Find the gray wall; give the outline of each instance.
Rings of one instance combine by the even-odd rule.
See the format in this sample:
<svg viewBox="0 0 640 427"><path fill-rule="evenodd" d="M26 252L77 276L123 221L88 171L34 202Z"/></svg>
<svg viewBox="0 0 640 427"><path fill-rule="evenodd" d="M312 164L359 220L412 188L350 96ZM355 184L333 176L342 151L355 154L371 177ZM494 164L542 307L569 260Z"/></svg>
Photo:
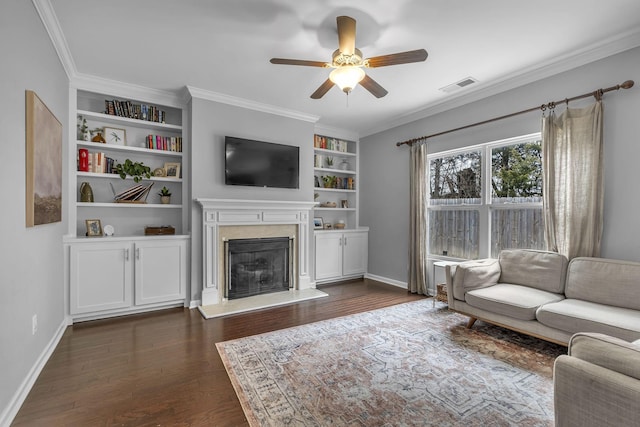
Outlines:
<svg viewBox="0 0 640 427"><path fill-rule="evenodd" d="M194 97L190 102L191 122L191 200L201 198L267 200L298 201L313 201L313 145L314 123L308 122L264 112L246 109ZM300 147L300 189L261 188L238 186L225 186L224 181L224 139L226 135ZM194 202L192 206L191 226L192 236L192 257L191 288L192 301L200 299L202 287L202 219L200 206Z"/></svg>
<svg viewBox="0 0 640 427"><path fill-rule="evenodd" d="M0 367L0 424L2 424L17 392L64 322L64 304L62 236L67 227L61 223L25 228L25 89L34 90L63 125L63 156L67 156L68 80L49 38L31 2L22 0L3 0L0 6L0 57L2 61L0 84L0 141L2 141L0 179L4 199L0 223ZM38 315L38 331L34 336L31 332L31 321L33 313ZM67 188L66 179L67 171L63 172L63 189Z"/></svg>
<svg viewBox="0 0 640 427"><path fill-rule="evenodd" d="M636 87L604 95L605 161L605 217L602 256L630 260L640 260L640 229L636 218L640 209L640 191L635 173L640 155L640 119L640 48L636 48L555 76L380 133L361 139L360 148L361 155L360 224L370 227L369 242L369 274L406 283L408 266L409 146L395 147L396 142L434 133L519 111L548 102L619 84L628 79L636 80ZM532 133L540 131L541 116L538 111L435 138L429 141L428 149L430 153ZM577 107L592 103L593 98L570 105Z"/></svg>

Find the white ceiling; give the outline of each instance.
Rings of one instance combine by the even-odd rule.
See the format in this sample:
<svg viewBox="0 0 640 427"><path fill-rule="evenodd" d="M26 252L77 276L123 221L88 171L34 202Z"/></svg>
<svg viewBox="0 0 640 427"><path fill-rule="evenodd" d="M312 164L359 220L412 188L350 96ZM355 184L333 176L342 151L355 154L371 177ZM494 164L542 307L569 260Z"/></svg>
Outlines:
<svg viewBox="0 0 640 427"><path fill-rule="evenodd" d="M90 75L167 91L180 92L187 86L210 92L318 117L318 124L353 131L363 136L400 124L454 104L495 93L640 45L640 0L540 0L536 1L476 0L186 0L33 0L36 5L54 13L44 17L50 32L64 35L56 43L72 74L79 76ZM329 69L269 64L272 57L329 61L338 44L335 17L346 14L357 20L356 46L368 57L424 48L430 55L425 62L370 69L366 72L390 93L378 100L360 86L347 97L336 86L318 101L308 97L328 77ZM438 89L472 76L478 84L447 94Z"/></svg>

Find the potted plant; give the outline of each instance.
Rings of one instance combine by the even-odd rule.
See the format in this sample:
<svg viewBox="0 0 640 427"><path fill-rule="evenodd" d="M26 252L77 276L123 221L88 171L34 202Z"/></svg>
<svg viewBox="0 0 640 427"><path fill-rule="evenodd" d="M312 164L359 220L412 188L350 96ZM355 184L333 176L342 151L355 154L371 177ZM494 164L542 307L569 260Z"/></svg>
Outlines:
<svg viewBox="0 0 640 427"><path fill-rule="evenodd" d="M78 131L78 139L84 140L85 141L89 141L90 139L90 133L88 127L86 118L79 116L77 125Z"/></svg>
<svg viewBox="0 0 640 427"><path fill-rule="evenodd" d="M123 179L128 175L133 177L134 182L140 182L144 178L150 179L151 175L151 169L142 162L133 162L127 158L123 164L118 163L113 170Z"/></svg>
<svg viewBox="0 0 640 427"><path fill-rule="evenodd" d="M334 158L330 156L329 156L325 158L326 165L328 168L332 168L334 163Z"/></svg>
<svg viewBox="0 0 640 427"><path fill-rule="evenodd" d="M161 198L161 203L164 204L169 204L170 202L171 191L165 186L163 186L163 187L158 193L158 194Z"/></svg>
<svg viewBox="0 0 640 427"><path fill-rule="evenodd" d="M336 184L336 181L337 177L335 176L322 176L323 184L324 184L324 188L335 188Z"/></svg>

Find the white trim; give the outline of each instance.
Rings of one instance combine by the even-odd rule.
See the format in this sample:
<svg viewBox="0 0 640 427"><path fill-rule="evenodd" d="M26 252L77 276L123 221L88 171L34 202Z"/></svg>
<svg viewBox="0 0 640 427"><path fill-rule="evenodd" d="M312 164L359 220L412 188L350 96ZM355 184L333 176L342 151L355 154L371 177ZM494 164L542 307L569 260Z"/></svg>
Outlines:
<svg viewBox="0 0 640 427"><path fill-rule="evenodd" d="M342 129L320 124L316 124L314 129L314 133L320 135L329 135L334 138L344 139L354 141L359 141L359 136L358 132L350 130Z"/></svg>
<svg viewBox="0 0 640 427"><path fill-rule="evenodd" d="M201 305L201 300L191 300L188 307L190 309L194 309Z"/></svg>
<svg viewBox="0 0 640 427"><path fill-rule="evenodd" d="M367 279L369 279L381 282L407 290L408 286L407 282L404 282L376 275L368 273L367 273L363 276Z"/></svg>
<svg viewBox="0 0 640 427"><path fill-rule="evenodd" d="M49 0L32 0L34 6L52 42L54 48L67 75L70 80L74 78L77 74L77 69L65 37L62 31L58 20L54 10Z"/></svg>
<svg viewBox="0 0 640 427"><path fill-rule="evenodd" d="M192 98L196 98L226 104L243 108L281 116L303 121L316 123L321 117L306 113L287 109L242 98L215 92L190 86L186 86Z"/></svg>
<svg viewBox="0 0 640 427"><path fill-rule="evenodd" d="M66 317L64 318L55 333L34 364L12 397L9 403L0 414L0 426L7 426L11 424L32 388L47 362L60 341L68 325Z"/></svg>
<svg viewBox="0 0 640 427"><path fill-rule="evenodd" d="M547 78L631 49L640 46L640 29L636 28L629 31L601 41L579 50L567 52L565 56L556 56L552 59L541 63L535 68L529 68L525 71L507 75L500 79L496 79L490 84L479 83L469 90L461 91L458 95L448 96L444 101L436 101L429 105L422 106L415 110L396 117L388 121L381 122L378 126L373 126L367 129L366 133L361 133L361 137L368 136L438 114L456 108ZM623 82L611 82L619 84Z"/></svg>

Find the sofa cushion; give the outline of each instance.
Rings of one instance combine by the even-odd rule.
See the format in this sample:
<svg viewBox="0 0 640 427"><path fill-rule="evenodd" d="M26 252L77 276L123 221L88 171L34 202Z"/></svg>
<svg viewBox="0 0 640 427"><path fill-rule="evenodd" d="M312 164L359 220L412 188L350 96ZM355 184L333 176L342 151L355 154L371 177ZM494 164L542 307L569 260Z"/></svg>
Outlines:
<svg viewBox="0 0 640 427"><path fill-rule="evenodd" d="M567 276L565 293L567 297L630 309L640 310L640 263L625 261L596 258L579 257L572 260L569 264Z"/></svg>
<svg viewBox="0 0 640 427"><path fill-rule="evenodd" d="M465 301L465 293L471 290L496 284L500 274L500 266L497 259L485 259L481 260L474 260L462 262L456 265L453 278L453 290L454 298Z"/></svg>
<svg viewBox="0 0 640 427"><path fill-rule="evenodd" d="M567 298L561 301L545 305L539 308L536 314L537 320L544 325L571 333L584 332L592 332L605 334L629 341L638 340L640 336L640 311L617 307L574 299Z"/></svg>
<svg viewBox="0 0 640 427"><path fill-rule="evenodd" d="M499 259L501 270L500 283L507 283L523 285L558 294L564 293L565 285L565 279L568 261L565 256L555 252L523 249L513 249L509 250L502 250L499 255Z"/></svg>
<svg viewBox="0 0 640 427"><path fill-rule="evenodd" d="M564 295L552 293L538 289L520 285L500 283L496 285L466 292L466 303L477 308L523 320L534 320L536 317L536 311L541 305L562 300Z"/></svg>

